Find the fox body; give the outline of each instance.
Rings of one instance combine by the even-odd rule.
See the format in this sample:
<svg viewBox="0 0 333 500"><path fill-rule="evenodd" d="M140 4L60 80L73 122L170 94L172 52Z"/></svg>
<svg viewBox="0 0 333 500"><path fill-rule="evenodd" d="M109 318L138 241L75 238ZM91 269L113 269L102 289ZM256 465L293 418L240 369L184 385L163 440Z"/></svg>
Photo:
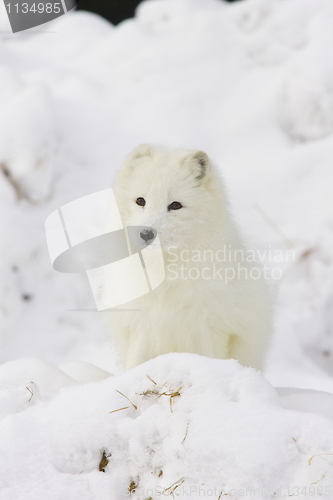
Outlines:
<svg viewBox="0 0 333 500"><path fill-rule="evenodd" d="M248 262L244 257L246 250L239 235L238 229L230 214L224 184L220 174L203 151L176 150L158 146L139 145L126 159L115 180L114 192L124 226L146 226L153 229L139 234L146 240L152 239L157 232L162 249L166 275L164 281L149 293L127 304L124 312L116 312L111 315L113 333L123 355L126 370L159 355L172 352L188 352L218 358L235 358L243 365L261 369L271 329L271 299L264 279L258 276L260 269L255 262ZM150 246L150 251L154 252L154 241Z"/></svg>

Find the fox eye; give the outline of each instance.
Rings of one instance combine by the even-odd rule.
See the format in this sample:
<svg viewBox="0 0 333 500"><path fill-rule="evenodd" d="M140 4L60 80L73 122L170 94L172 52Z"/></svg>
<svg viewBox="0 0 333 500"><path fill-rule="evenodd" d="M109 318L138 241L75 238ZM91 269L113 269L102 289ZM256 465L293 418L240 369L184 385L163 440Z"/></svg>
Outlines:
<svg viewBox="0 0 333 500"><path fill-rule="evenodd" d="M146 202L144 198L140 197L138 199L137 197L136 204L140 206L145 206Z"/></svg>
<svg viewBox="0 0 333 500"><path fill-rule="evenodd" d="M182 204L179 202L175 201L171 203L168 207L168 211L181 209L182 208Z"/></svg>

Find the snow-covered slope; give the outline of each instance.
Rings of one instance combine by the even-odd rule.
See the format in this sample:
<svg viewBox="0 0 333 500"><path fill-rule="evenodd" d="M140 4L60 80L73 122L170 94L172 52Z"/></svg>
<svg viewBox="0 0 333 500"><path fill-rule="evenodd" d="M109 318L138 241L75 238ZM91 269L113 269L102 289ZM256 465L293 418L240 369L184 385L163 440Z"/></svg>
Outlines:
<svg viewBox="0 0 333 500"><path fill-rule="evenodd" d="M0 7L0 362L13 362L0 367L0 413L5 416L1 424L1 461L3 488L0 498L68 498L115 498L126 496L129 481L139 481L140 487L169 486L185 477L175 492L188 485L222 488L274 488L266 497L287 485L326 487L332 480L328 471L332 456L332 396L308 390L333 392L333 214L332 210L333 106L333 3L327 0L245 0L230 4L217 0L148 0L139 6L136 17L115 27L95 15L75 11L39 28L45 32L10 34L3 3ZM213 361L185 355L168 355L123 375L102 380L110 373L119 374L116 352L101 325L108 316L87 311L94 307L88 283L82 276L57 273L51 268L44 233L44 220L53 210L74 199L107 188L125 155L141 141L205 150L222 171L229 189L233 212L249 244L267 269L276 300L276 324L265 375L274 386L304 388L308 391L275 390L259 375L232 362ZM174 396L174 413L168 408L170 397L162 396L155 402L138 394L154 387L145 374L176 392L182 384L181 396ZM112 453L105 474L97 470L102 450ZM132 400L139 410L116 392L117 388ZM113 410L129 404L129 409L109 414Z"/></svg>
<svg viewBox="0 0 333 500"><path fill-rule="evenodd" d="M17 396L20 388L21 408L12 409L13 414L0 422L0 461L2 468L0 483L0 498L23 500L29 498L70 499L126 498L133 489L132 498L157 498L164 496L200 498L205 495L217 499L219 494L239 498L244 495L260 499L293 495L331 498L332 480L333 419L320 415L320 402L325 403L325 393L317 401L317 414L291 410L282 405L277 393L263 377L252 369L243 368L234 360L214 360L190 354L169 354L161 356L123 374L100 382L71 386L59 370L58 381L64 387L51 398L35 394L30 386L14 386L4 394L8 399ZM54 368L43 366L44 383L56 380ZM11 361L1 368L0 379L17 364ZM24 371L28 380L29 360L24 360ZM333 407L333 395L326 395Z"/></svg>

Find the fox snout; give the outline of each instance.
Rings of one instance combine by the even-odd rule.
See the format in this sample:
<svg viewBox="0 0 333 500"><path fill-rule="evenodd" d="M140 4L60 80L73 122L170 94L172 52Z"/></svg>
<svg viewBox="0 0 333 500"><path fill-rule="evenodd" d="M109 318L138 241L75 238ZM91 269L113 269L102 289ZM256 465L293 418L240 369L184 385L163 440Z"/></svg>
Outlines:
<svg viewBox="0 0 333 500"><path fill-rule="evenodd" d="M157 233L156 232L156 231L150 228L148 229L144 229L140 231L140 238L146 242L147 243L151 243L155 238Z"/></svg>

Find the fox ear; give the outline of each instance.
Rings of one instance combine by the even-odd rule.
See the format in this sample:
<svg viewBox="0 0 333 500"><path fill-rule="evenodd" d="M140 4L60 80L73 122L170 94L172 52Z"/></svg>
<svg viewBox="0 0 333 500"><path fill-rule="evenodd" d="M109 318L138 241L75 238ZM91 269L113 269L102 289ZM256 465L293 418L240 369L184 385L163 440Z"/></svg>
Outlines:
<svg viewBox="0 0 333 500"><path fill-rule="evenodd" d="M151 156L151 152L150 147L148 144L140 144L129 154L128 159L131 160L135 160L145 156Z"/></svg>
<svg viewBox="0 0 333 500"><path fill-rule="evenodd" d="M192 153L191 153L189 157L188 156L185 163L190 164L194 172L196 181L197 180L201 180L207 173L209 169L209 164L210 166L208 155L204 152L199 150Z"/></svg>

